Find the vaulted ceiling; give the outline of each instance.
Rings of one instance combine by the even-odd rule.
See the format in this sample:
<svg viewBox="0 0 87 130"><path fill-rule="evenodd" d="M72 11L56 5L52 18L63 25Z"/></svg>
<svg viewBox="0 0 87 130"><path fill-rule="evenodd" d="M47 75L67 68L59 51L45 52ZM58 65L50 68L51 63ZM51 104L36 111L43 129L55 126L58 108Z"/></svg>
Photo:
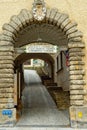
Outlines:
<svg viewBox="0 0 87 130"><path fill-rule="evenodd" d="M22 54L18 56L15 60L15 65L18 64L16 65L24 63L26 60L33 59L41 59L47 62L54 63L54 60L51 55L50 55L46 53L22 53Z"/></svg>
<svg viewBox="0 0 87 130"><path fill-rule="evenodd" d="M48 23L49 24L45 23L40 23L42 24L33 24L26 27L22 30L20 31L16 39L15 46L16 47L20 47L27 44L37 42L42 42L49 43L60 46L67 46L67 37L65 33L64 35L64 32L59 28L58 27Z"/></svg>

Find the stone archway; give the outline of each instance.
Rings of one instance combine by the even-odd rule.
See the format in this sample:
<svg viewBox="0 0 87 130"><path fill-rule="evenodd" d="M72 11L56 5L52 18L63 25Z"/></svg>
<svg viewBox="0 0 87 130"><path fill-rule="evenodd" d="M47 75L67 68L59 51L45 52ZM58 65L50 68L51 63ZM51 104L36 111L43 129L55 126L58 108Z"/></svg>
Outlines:
<svg viewBox="0 0 87 130"><path fill-rule="evenodd" d="M15 58L14 64L15 62L15 68L21 67L19 66L21 65L28 60L33 59L38 59L42 60L47 63L51 66L51 76L53 79L54 82L54 60L52 56L50 54L46 53L35 53L37 54L33 53L23 53L19 55Z"/></svg>
<svg viewBox="0 0 87 130"><path fill-rule="evenodd" d="M84 64L83 58L85 55L83 51L84 47L85 49L85 44L84 44L82 39L83 35L77 28L77 24L73 22L70 20L68 15L60 12L56 9L47 9L47 13L46 14L45 19L40 22L36 21L33 16L33 15L30 10L23 9L20 13L20 14L16 16L12 16L10 21L8 24L4 24L3 27L3 32L0 36L0 74L1 72L0 79L0 111L3 115L3 111L5 109L11 109L13 112L12 118L6 117L4 123L2 120L3 116L0 119L1 124L6 123L9 121L11 121L10 122L15 120L15 116L14 101L13 99L14 95L14 50L16 45L18 45L18 38L19 40L20 38L20 34L22 34L22 31L26 33L27 31L26 27L30 27L31 29L30 28L31 32L34 24L34 28L35 28L37 24L38 29L40 24L42 29L45 28L44 25L51 25L51 31L54 27L54 36L58 37L58 35L56 36L55 34L59 33L55 31L59 30L61 33L61 37L65 39L65 44L66 42L69 50L69 57L70 64L69 68L70 78L70 105L71 103L70 111L71 113L70 118L72 122L76 122L81 119L76 120L76 111L78 108L82 110L83 107L85 106L84 101L84 96L85 92L84 88L85 82L84 77L85 73L84 68L85 62ZM37 38L33 40L33 36L28 43L32 42L36 42ZM51 39L50 41L49 38L45 41L47 42L51 42ZM42 38L42 41L44 41L44 37L40 37ZM48 35L50 31L48 28ZM55 42L53 42L53 44L58 44ZM72 124L73 127L76 124ZM19 45L20 47L22 44Z"/></svg>
<svg viewBox="0 0 87 130"><path fill-rule="evenodd" d="M27 53L24 53L20 54L20 55L16 57L15 61L15 65L16 63L20 64L24 63L26 60L31 59L42 59L42 60L50 62L54 64L54 60L52 56L47 53L35 53L37 54L33 53L29 53L25 54Z"/></svg>

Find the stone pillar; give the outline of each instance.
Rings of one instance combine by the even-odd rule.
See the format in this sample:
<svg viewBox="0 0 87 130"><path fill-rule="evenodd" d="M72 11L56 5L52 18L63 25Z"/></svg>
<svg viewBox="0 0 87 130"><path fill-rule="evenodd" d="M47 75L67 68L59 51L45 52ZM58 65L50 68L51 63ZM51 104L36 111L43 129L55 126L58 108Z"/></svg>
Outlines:
<svg viewBox="0 0 87 130"><path fill-rule="evenodd" d="M18 94L17 89L17 70L16 73L14 75L14 105L17 106L17 92Z"/></svg>
<svg viewBox="0 0 87 130"><path fill-rule="evenodd" d="M57 55L59 54L55 54L54 60L54 64L53 67L54 65L53 71L54 69L54 81L56 84L57 80Z"/></svg>
<svg viewBox="0 0 87 130"><path fill-rule="evenodd" d="M14 59L13 55L14 49L11 43L6 41L0 41L0 125L5 125L3 126L7 125L8 126L15 123L16 117L16 112L14 106L14 66L13 59Z"/></svg>
<svg viewBox="0 0 87 130"><path fill-rule="evenodd" d="M19 102L20 96L20 72L18 67L17 72L17 103L18 101L17 105L17 107Z"/></svg>
<svg viewBox="0 0 87 130"><path fill-rule="evenodd" d="M54 83L54 72L55 66L52 62L51 64L51 76L53 80Z"/></svg>
<svg viewBox="0 0 87 130"><path fill-rule="evenodd" d="M69 71L70 75L70 105L71 103L70 112L71 126L74 127L83 127L87 124L84 122L87 122L87 107L85 103L84 102L84 95L87 94L87 93L84 88L85 82L84 78L85 72L84 68L85 62L84 63L83 59L85 55L84 51L83 53L84 43L80 42L82 43L78 42L73 42L72 44L72 42L68 44L69 46L69 56L70 68L69 66L70 72Z"/></svg>
<svg viewBox="0 0 87 130"><path fill-rule="evenodd" d="M24 90L24 77L23 73L22 64L20 66L20 80L19 78L20 82L20 97L21 99L23 88Z"/></svg>
<svg viewBox="0 0 87 130"><path fill-rule="evenodd" d="M33 66L33 59L31 59L31 66Z"/></svg>

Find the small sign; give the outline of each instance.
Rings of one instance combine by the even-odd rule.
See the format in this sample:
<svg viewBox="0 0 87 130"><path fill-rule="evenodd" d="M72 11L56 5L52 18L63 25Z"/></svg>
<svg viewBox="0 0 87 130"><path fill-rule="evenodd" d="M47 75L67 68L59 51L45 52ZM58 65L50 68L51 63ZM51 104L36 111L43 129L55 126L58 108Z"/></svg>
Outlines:
<svg viewBox="0 0 87 130"><path fill-rule="evenodd" d="M3 110L2 113L2 115L7 116L10 118L12 117L12 110Z"/></svg>
<svg viewBox="0 0 87 130"><path fill-rule="evenodd" d="M46 45L38 45L34 46L36 45L32 45L30 46L26 46L26 53L57 53L58 52L58 48L59 47L55 46L50 45L52 46Z"/></svg>

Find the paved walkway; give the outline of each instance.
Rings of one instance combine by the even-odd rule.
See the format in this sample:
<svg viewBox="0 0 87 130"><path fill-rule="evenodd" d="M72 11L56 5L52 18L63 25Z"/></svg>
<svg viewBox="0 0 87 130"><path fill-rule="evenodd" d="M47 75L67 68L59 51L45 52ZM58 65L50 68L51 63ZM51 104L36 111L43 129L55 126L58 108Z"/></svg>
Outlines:
<svg viewBox="0 0 87 130"><path fill-rule="evenodd" d="M0 130L87 130L87 129L79 129L73 128L75 129L71 128L65 128L57 127L59 128L53 127L19 127L11 128L7 128L3 127L5 128L0 128Z"/></svg>
<svg viewBox="0 0 87 130"><path fill-rule="evenodd" d="M42 127L52 127L56 126L54 127L61 126L68 126L69 124L69 116L68 111L64 110L66 111L59 111L56 106L53 100L49 94L46 88L42 85L41 80L37 73L35 72L37 71L31 70L33 71L25 70L25 78L26 86L23 92L23 103L24 107L22 116L18 123L17 122L17 126L28 126L39 127L37 126Z"/></svg>

